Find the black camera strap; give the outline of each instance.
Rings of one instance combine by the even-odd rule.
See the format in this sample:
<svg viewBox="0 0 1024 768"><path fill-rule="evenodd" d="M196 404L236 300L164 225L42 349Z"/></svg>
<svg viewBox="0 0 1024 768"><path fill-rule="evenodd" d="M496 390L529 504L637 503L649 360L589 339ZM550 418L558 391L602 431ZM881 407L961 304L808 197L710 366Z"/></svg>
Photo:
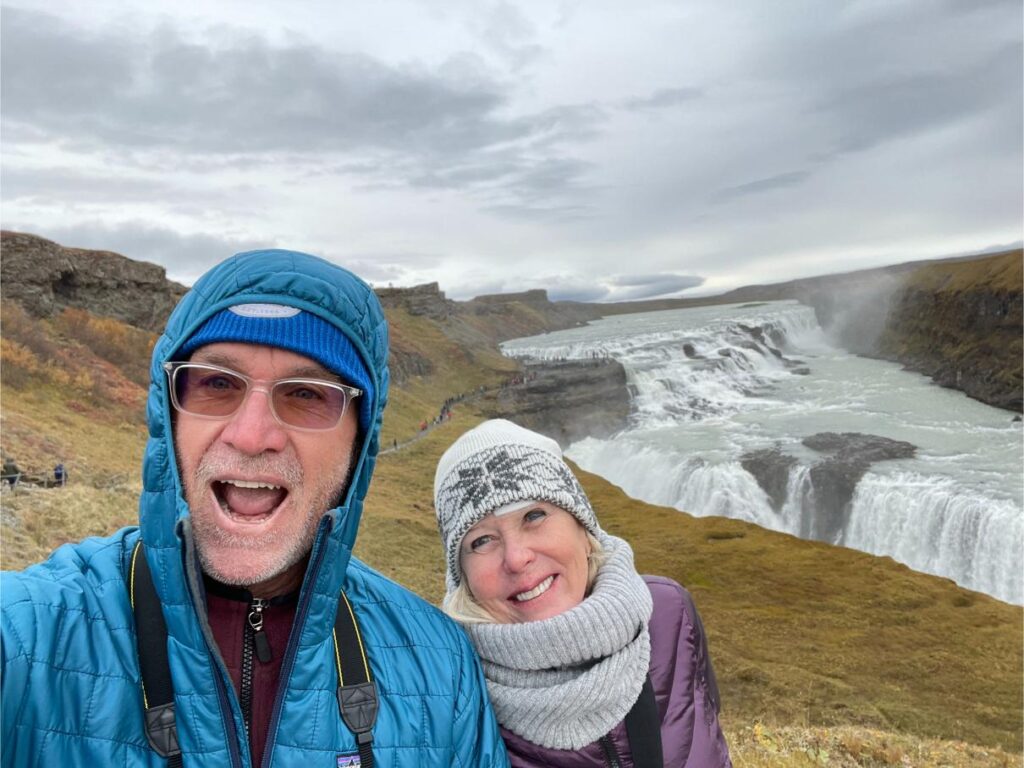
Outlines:
<svg viewBox="0 0 1024 768"><path fill-rule="evenodd" d="M650 676L647 675L639 697L625 717L625 725L634 765L638 768L663 768L663 754L660 729L661 719L657 705Z"/></svg>
<svg viewBox="0 0 1024 768"><path fill-rule="evenodd" d="M135 618L137 648L139 657L147 740L156 752L167 759L169 768L182 768L182 757L177 734L173 686L167 654L167 631L162 609L155 589L143 546L140 540L133 550L127 581L130 599ZM365 649L354 613L345 593L340 592L333 634L334 653L338 682L337 696L341 716L347 727L355 734L362 766L373 768L372 731L378 709L378 696Z"/></svg>

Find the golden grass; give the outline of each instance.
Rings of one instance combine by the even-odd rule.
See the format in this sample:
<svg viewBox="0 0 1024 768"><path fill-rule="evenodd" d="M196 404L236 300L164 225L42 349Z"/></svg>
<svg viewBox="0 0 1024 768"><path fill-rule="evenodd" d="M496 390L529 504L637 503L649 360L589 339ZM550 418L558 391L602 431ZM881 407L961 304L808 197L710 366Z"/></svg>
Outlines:
<svg viewBox="0 0 1024 768"><path fill-rule="evenodd" d="M606 529L633 542L640 570L670 576L691 589L706 623L724 702L723 722L731 736L737 765L1019 765L1022 721L1022 610L936 578L916 573L890 560L770 532L741 522L719 518L701 518L635 501L601 477L578 473ZM135 520L139 470L146 437L140 413L131 421L122 407L106 413L84 394L60 388L39 373L26 388L3 387L3 445L27 470L50 470L57 456L69 463L71 483L67 488L7 493L2 496L2 562L9 569L35 561L60 542L112 531ZM443 556L432 509L433 468L445 447L481 419L470 403L456 406L453 418L397 452L380 456L356 547L357 556L436 603L443 592ZM446 330L428 319L397 316L394 322L407 351L432 355L433 372L395 389L385 421L383 445L416 437L420 420L434 417L445 397L502 379L513 363L499 357L493 347L463 348L451 338L486 338L486 323Z"/></svg>
<svg viewBox="0 0 1024 768"><path fill-rule="evenodd" d="M739 768L880 768L915 766L919 768L1015 768L1022 765L1021 755L994 748L981 747L960 741L921 739L908 735L873 729L845 726L831 728L767 727L759 722L736 730L727 730L726 735L734 764Z"/></svg>
<svg viewBox="0 0 1024 768"><path fill-rule="evenodd" d="M908 277L906 286L913 289L942 292L961 292L976 289L1019 294L1024 286L1024 250L1016 249L987 257L962 261L949 261L927 264L913 271Z"/></svg>

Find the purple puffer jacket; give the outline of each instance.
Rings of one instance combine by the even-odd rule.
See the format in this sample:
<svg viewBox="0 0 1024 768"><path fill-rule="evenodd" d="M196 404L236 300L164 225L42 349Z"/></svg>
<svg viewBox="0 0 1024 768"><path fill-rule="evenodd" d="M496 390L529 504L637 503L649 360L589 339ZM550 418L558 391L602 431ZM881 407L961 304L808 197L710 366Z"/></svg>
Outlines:
<svg viewBox="0 0 1024 768"><path fill-rule="evenodd" d="M653 612L650 624L652 652L649 672L661 718L661 738L665 768L710 768L731 767L727 746L717 718L720 703L703 627L689 593L671 579L655 576L643 576L653 596ZM502 732L513 768L591 768L611 765L600 742L595 742L575 752L541 747L503 728ZM635 768L623 720L608 733L617 755L620 768Z"/></svg>

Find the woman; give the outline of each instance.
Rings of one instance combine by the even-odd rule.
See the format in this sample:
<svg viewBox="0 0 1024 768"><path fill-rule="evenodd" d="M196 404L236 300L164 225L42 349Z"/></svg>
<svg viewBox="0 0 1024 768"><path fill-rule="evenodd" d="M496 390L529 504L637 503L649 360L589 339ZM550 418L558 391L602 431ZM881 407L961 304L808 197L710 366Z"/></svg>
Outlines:
<svg viewBox="0 0 1024 768"><path fill-rule="evenodd" d="M445 610L465 627L481 657L492 700L514 768L542 766L730 766L728 751L718 721L718 695L703 629L688 592L670 579L637 575L628 543L603 531L584 492L554 441L504 420L490 420L465 433L442 455L435 477L435 508L447 558Z"/></svg>

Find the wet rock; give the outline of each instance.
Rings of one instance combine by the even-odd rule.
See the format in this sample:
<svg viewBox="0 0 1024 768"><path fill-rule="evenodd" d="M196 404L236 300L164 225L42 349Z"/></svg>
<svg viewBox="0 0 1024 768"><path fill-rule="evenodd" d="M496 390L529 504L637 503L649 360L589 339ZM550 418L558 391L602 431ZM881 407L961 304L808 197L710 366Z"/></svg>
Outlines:
<svg viewBox="0 0 1024 768"><path fill-rule="evenodd" d="M823 432L802 439L803 445L816 451L834 454L836 458L852 460L863 460L869 463L888 459L911 458L916 454L916 446L906 441L899 441L879 436L860 433L845 433Z"/></svg>
<svg viewBox="0 0 1024 768"><path fill-rule="evenodd" d="M740 340L736 342L736 346L753 351L763 356L765 353L765 349L759 344L753 341Z"/></svg>
<svg viewBox="0 0 1024 768"><path fill-rule="evenodd" d="M838 543L846 526L850 503L857 484L873 463L880 461L914 457L917 448L911 443L868 434L824 432L807 437L802 442L805 446L821 453L829 454L828 458L811 467L810 476L817 514L808 522L807 536L821 540Z"/></svg>
<svg viewBox="0 0 1024 768"><path fill-rule="evenodd" d="M791 468L798 462L794 457L784 454L779 447L768 449L762 449L745 453L741 458L741 466L756 479L759 485L768 496L775 511L779 511L782 507L786 500L788 481Z"/></svg>
<svg viewBox="0 0 1024 768"><path fill-rule="evenodd" d="M690 359L706 359L697 352L695 347L692 343L686 342L688 343L684 343L682 348L685 355Z"/></svg>

